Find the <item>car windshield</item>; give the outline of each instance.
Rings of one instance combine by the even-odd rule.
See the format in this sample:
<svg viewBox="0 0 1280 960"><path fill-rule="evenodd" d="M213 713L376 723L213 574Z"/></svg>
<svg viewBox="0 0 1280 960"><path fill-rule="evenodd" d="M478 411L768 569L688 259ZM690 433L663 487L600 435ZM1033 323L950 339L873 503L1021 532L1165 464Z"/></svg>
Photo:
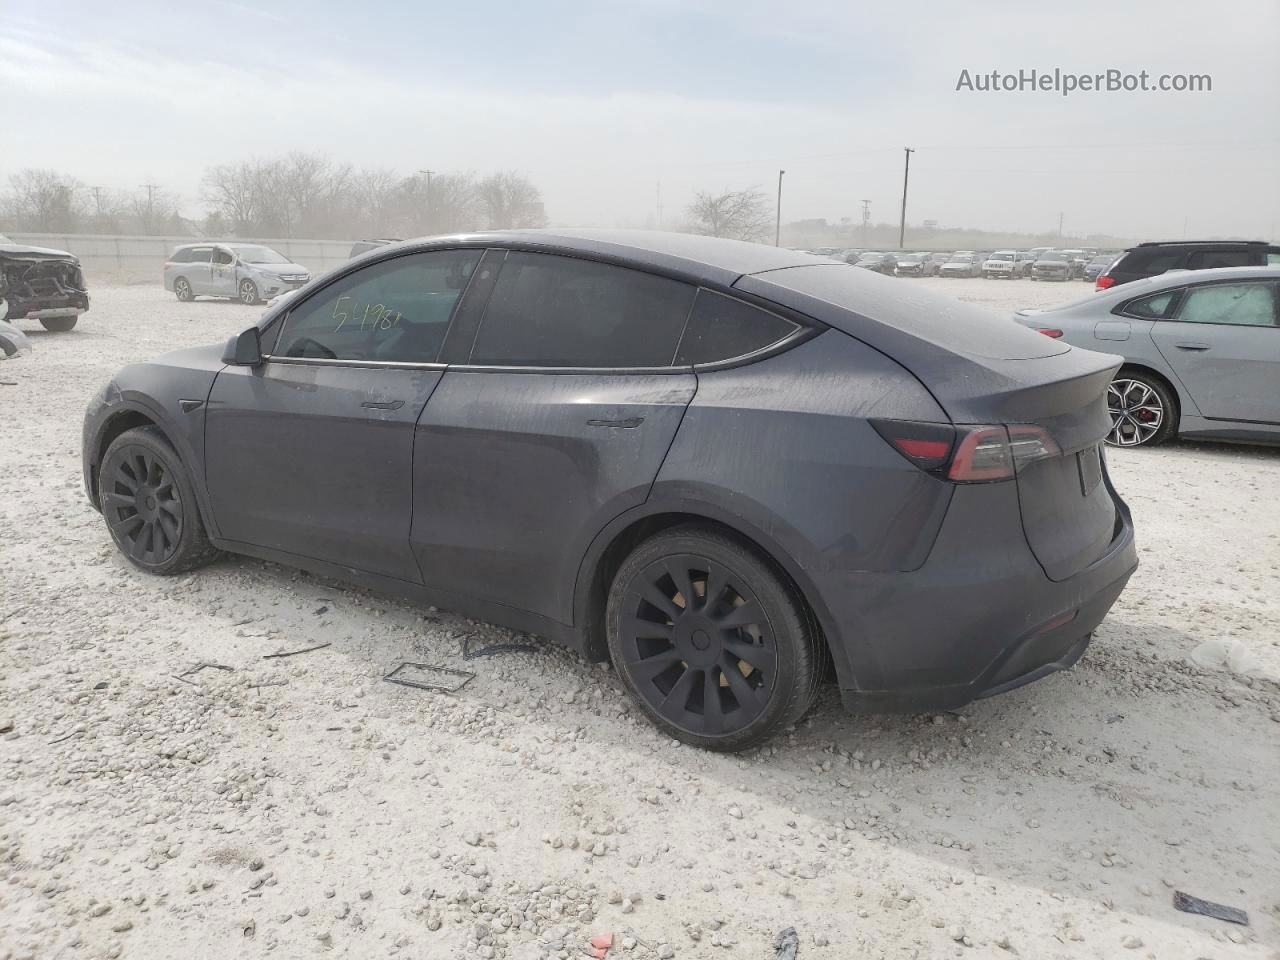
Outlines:
<svg viewBox="0 0 1280 960"><path fill-rule="evenodd" d="M987 259L1001 261L1012 261L1014 258L1014 254L1010 252L997 252L990 255L991 256Z"/></svg>
<svg viewBox="0 0 1280 960"><path fill-rule="evenodd" d="M257 245L237 246L232 248L241 260L249 263L264 264L278 264L291 263L289 259L269 247Z"/></svg>
<svg viewBox="0 0 1280 960"><path fill-rule="evenodd" d="M972 257L967 254L962 255L956 255L951 258L950 262L972 262Z"/></svg>
<svg viewBox="0 0 1280 960"><path fill-rule="evenodd" d="M1111 258L1110 256L1099 256L1093 258L1090 262L1090 266L1105 266L1110 262Z"/></svg>
<svg viewBox="0 0 1280 960"><path fill-rule="evenodd" d="M1067 255L1062 253L1047 253L1041 255L1036 262L1039 263L1049 263L1053 262L1060 263L1065 263L1067 259Z"/></svg>
<svg viewBox="0 0 1280 960"><path fill-rule="evenodd" d="M870 254L864 254L859 257L859 262L873 262L883 259L884 255L879 253L874 253Z"/></svg>

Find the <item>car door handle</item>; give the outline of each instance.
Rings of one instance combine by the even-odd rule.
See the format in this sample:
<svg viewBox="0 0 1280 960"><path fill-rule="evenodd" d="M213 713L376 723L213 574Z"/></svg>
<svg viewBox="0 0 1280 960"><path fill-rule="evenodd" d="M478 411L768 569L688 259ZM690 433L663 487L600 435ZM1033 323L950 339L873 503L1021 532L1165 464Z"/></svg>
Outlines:
<svg viewBox="0 0 1280 960"><path fill-rule="evenodd" d="M1204 342L1192 341L1176 341L1175 346L1180 349L1194 351L1206 351L1210 349L1210 344Z"/></svg>
<svg viewBox="0 0 1280 960"><path fill-rule="evenodd" d="M384 402L366 401L362 403L362 407L371 409L388 410L399 410L404 404L404 400L396 400Z"/></svg>
<svg viewBox="0 0 1280 960"><path fill-rule="evenodd" d="M644 421L644 417L633 417L619 420L593 419L586 420L587 425L591 426L611 428L632 429L641 425Z"/></svg>

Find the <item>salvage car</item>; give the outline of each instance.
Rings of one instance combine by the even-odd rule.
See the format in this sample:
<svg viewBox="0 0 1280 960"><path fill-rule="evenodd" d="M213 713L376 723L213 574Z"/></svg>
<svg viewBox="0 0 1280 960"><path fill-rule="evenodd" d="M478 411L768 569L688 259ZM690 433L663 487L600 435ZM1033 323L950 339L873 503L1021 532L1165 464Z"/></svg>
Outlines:
<svg viewBox="0 0 1280 960"><path fill-rule="evenodd" d="M1143 243L1124 251L1095 279L1096 289L1104 289L1174 270L1188 270L1271 265L1280 264L1280 246L1260 241L1185 241L1163 242L1154 241Z"/></svg>
<svg viewBox="0 0 1280 960"><path fill-rule="evenodd" d="M1017 276L1017 267L1018 255L1016 251L1010 250L999 250L990 254L982 263L982 275L989 279L1012 279Z"/></svg>
<svg viewBox="0 0 1280 960"><path fill-rule="evenodd" d="M173 292L179 301L190 302L198 296L211 296L235 299L247 305L254 305L288 291L300 288L311 279L310 271L271 248L261 244L237 243L194 243L178 247L163 266L163 280L165 289Z"/></svg>
<svg viewBox="0 0 1280 960"><path fill-rule="evenodd" d="M1065 282L1071 279L1075 269L1069 255L1064 252L1051 250L1039 255L1033 264L1030 276L1032 280Z"/></svg>
<svg viewBox="0 0 1280 960"><path fill-rule="evenodd" d="M510 231L413 241L368 254L315 281L225 344L187 349L123 368L91 401L83 426L84 485L117 547L136 568L161 575L190 571L226 551L290 564L560 641L594 660L609 660L643 713L667 735L713 750L741 750L788 728L804 715L830 665L847 708L858 711L946 709L1017 687L1074 664L1132 573L1137 560L1129 512L1111 484L1099 449L1111 423L1104 397L1120 362L865 270L770 246L707 237L637 231Z"/></svg>
<svg viewBox="0 0 1280 960"><path fill-rule="evenodd" d="M873 252L867 252L860 255L854 265L856 267L887 275L893 275L897 262L897 254Z"/></svg>
<svg viewBox="0 0 1280 960"><path fill-rule="evenodd" d="M1280 444L1280 265L1270 268L1236 268L1172 273L1128 283L1069 305L1043 310L1019 310L1016 320L1044 334L1077 347L1123 355L1124 361L1107 392L1112 424L1106 442L1127 447L1158 444L1176 437Z"/></svg>
<svg viewBox="0 0 1280 960"><path fill-rule="evenodd" d="M894 275L899 276L916 276L920 277L936 275L939 264L928 251L898 256L895 264Z"/></svg>
<svg viewBox="0 0 1280 960"><path fill-rule="evenodd" d="M18 244L0 234L0 320L36 319L47 331L64 332L74 328L80 315L89 309L89 297L79 259L66 251Z"/></svg>
<svg viewBox="0 0 1280 960"><path fill-rule="evenodd" d="M965 252L951 255L942 265L939 270L939 275L943 277L963 277L970 278L980 276L982 262L976 254Z"/></svg>
<svg viewBox="0 0 1280 960"><path fill-rule="evenodd" d="M0 320L0 360L16 358L31 353L30 341L21 330L5 321Z"/></svg>

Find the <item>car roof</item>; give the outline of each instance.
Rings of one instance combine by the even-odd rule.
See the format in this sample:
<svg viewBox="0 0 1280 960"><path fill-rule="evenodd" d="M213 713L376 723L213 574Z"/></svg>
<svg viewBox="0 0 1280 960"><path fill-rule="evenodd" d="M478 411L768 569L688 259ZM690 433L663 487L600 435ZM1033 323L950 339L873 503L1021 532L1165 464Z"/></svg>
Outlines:
<svg viewBox="0 0 1280 960"><path fill-rule="evenodd" d="M1156 247L1160 246L1183 247L1216 246L1226 245L1231 246L1247 246L1268 245L1267 241L1257 240L1181 240L1177 241L1152 241L1140 243L1137 247Z"/></svg>
<svg viewBox="0 0 1280 960"><path fill-rule="evenodd" d="M1078 300L1048 308L1042 312L1047 313L1080 309L1084 310L1100 304L1111 304L1157 294L1169 289L1193 283L1197 284L1229 280L1267 280L1280 281L1280 266L1249 266L1190 270L1172 270L1161 274L1132 281L1102 290Z"/></svg>
<svg viewBox="0 0 1280 960"><path fill-rule="evenodd" d="M740 276L795 266L832 263L830 259L771 245L681 233L637 230L565 229L530 230L494 231L417 239L381 248L385 251L436 247L462 244L480 246L486 245L540 249L556 253L621 259L636 267L675 272L694 279L729 286Z"/></svg>

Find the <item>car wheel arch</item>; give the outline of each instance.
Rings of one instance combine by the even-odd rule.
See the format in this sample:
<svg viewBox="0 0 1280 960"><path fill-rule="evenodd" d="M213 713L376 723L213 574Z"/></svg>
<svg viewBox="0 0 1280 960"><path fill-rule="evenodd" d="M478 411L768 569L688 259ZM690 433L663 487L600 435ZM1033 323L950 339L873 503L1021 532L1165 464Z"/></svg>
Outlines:
<svg viewBox="0 0 1280 960"><path fill-rule="evenodd" d="M127 406L110 415L100 427L93 443L93 458L90 465L91 477L91 488L88 492L95 507L101 508L98 492L98 474L107 450L112 442L126 431L139 427L156 427L163 432L163 428L152 416L136 407Z"/></svg>
<svg viewBox="0 0 1280 960"><path fill-rule="evenodd" d="M1134 362L1126 359L1115 375L1119 377L1127 373L1135 373L1150 377L1159 381L1168 389L1175 402L1176 408L1173 412L1175 421L1180 429L1184 409L1195 410L1194 404L1189 404L1188 399L1184 394L1180 385L1171 377L1162 371L1152 366L1139 362ZM1179 430L1175 429L1174 438L1178 435Z"/></svg>
<svg viewBox="0 0 1280 960"><path fill-rule="evenodd" d="M605 635L605 603L613 577L625 558L640 542L666 529L692 523L702 524L738 539L755 552L792 587L816 623L841 686L856 686L853 669L839 644L832 644L834 618L822 603L816 589L799 565L767 534L741 519L705 504L685 502L660 504L649 502L622 515L605 527L590 544L580 566L574 592L574 620L586 656L595 662L609 659Z"/></svg>

